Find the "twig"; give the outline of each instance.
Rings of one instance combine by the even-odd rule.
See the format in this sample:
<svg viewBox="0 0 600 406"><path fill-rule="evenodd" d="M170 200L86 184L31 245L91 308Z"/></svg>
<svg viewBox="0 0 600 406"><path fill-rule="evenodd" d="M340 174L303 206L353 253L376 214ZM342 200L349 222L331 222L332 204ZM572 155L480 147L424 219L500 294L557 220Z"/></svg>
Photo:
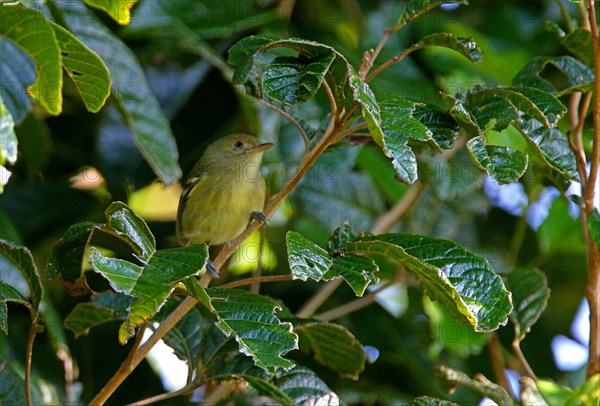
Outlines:
<svg viewBox="0 0 600 406"><path fill-rule="evenodd" d="M362 297L349 302L322 313L314 316L314 318L324 321L330 321L364 308L373 303L376 299L379 293L396 283L398 278L395 278L382 285L368 294Z"/></svg>
<svg viewBox="0 0 600 406"><path fill-rule="evenodd" d="M248 96L249 100L253 100L285 117L298 131L302 137L305 145L305 151L309 151L309 139L306 133L299 123L289 114L283 110L271 104L260 98Z"/></svg>
<svg viewBox="0 0 600 406"><path fill-rule="evenodd" d="M572 95L569 108L569 117L571 124L571 132L567 138L570 148L574 154L577 162L577 168L582 187L583 189L587 183L587 176L586 159L583 146L582 138L583 128L585 121L585 117L589 108L590 103L592 96L592 92L588 92L583 99L583 102L580 106L581 93L576 93Z"/></svg>
<svg viewBox="0 0 600 406"><path fill-rule="evenodd" d="M335 279L323 285L309 300L308 299L305 303L301 308L296 314L297 317L304 318L312 316L314 313L329 297L342 283L342 279Z"/></svg>
<svg viewBox="0 0 600 406"><path fill-rule="evenodd" d="M519 340L518 342L517 337L515 333L515 338L512 343L513 350L517 358L524 369L528 376L536 381L537 381L537 378L530 366L521 350Z"/></svg>
<svg viewBox="0 0 600 406"><path fill-rule="evenodd" d="M203 382L199 383L197 382L193 382L177 390L169 392L163 393L140 400L126 406L141 406L150 404L169 399L176 397L185 395L191 392L203 384Z"/></svg>
<svg viewBox="0 0 600 406"><path fill-rule="evenodd" d="M410 187L399 201L388 211L379 216L376 220L371 230L373 234L380 234L390 230L392 226L405 216L424 190L425 186L422 182L416 182Z"/></svg>
<svg viewBox="0 0 600 406"><path fill-rule="evenodd" d="M382 71L386 69L390 66L402 60L408 55L421 47L412 46L400 54L390 59L379 66L372 72L366 77L365 81L368 82L370 81Z"/></svg>
<svg viewBox="0 0 600 406"><path fill-rule="evenodd" d="M367 123L363 122L339 132L336 137L336 141L339 141L348 136L353 134L357 131L358 131L367 127Z"/></svg>
<svg viewBox="0 0 600 406"><path fill-rule="evenodd" d="M600 162L600 41L596 19L594 0L588 0L588 17L592 39L594 58L594 72L595 76L594 89L593 120L594 130L591 165L587 183L583 189L582 194L585 205L585 214L581 214L584 225L594 209L595 188L598 176ZM588 231L586 235L588 253L586 295L590 309L590 331L589 354L587 373L588 378L600 372L600 305L599 301L600 283L600 250L595 244Z"/></svg>
<svg viewBox="0 0 600 406"><path fill-rule="evenodd" d="M27 337L26 347L25 362L25 376L24 378L26 405L29 406L33 405L32 404L30 383L31 379L31 369L33 350L33 345L37 331L37 327L38 315L37 311L30 309L31 319L31 323L29 331Z"/></svg>
<svg viewBox="0 0 600 406"><path fill-rule="evenodd" d="M502 387L507 391L510 392L510 388L509 384L505 375L505 366L504 359L502 355L502 348L498 339L496 332L490 334L490 338L487 344L488 351L490 355L492 369L493 369L497 384Z"/></svg>
<svg viewBox="0 0 600 406"><path fill-rule="evenodd" d="M280 282L293 280L291 275L272 275L270 276L260 276L242 279L240 280L234 281L224 284L218 287L225 288L235 288L243 286L251 285L257 283Z"/></svg>

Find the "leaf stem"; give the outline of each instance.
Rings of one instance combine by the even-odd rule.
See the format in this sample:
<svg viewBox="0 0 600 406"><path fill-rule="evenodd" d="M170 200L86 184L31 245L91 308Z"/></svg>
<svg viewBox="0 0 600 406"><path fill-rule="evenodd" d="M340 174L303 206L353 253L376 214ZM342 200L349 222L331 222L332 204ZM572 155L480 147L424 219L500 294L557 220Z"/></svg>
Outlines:
<svg viewBox="0 0 600 406"><path fill-rule="evenodd" d="M309 151L309 139L306 133L299 123L289 114L282 109L275 106L271 104L260 98L252 97L248 95L246 96L251 100L253 100L285 117L298 131L302 137L304 142L305 147L305 151Z"/></svg>
<svg viewBox="0 0 600 406"><path fill-rule="evenodd" d="M513 350L519 361L529 377L537 381L537 377L531 368L526 359L520 348L520 344L517 338L517 336L515 333L515 338L512 343Z"/></svg>
<svg viewBox="0 0 600 406"><path fill-rule="evenodd" d="M505 374L505 365L504 358L502 354L502 346L501 346L496 332L492 332L490 335L490 338L486 346L490 355L490 359L492 368L494 373L497 384L509 392L510 388L508 381Z"/></svg>
<svg viewBox="0 0 600 406"><path fill-rule="evenodd" d="M412 46L400 54L390 59L379 66L372 72L366 77L365 82L369 82L381 72L389 67L405 58L405 57L414 51L420 48L416 46Z"/></svg>
<svg viewBox="0 0 600 406"><path fill-rule="evenodd" d="M25 375L24 379L26 404L28 406L32 406L31 391L31 369L33 350L33 345L35 338L37 330L38 313L34 310L30 309L31 315L31 323L29 331L27 337L26 347L25 362Z"/></svg>

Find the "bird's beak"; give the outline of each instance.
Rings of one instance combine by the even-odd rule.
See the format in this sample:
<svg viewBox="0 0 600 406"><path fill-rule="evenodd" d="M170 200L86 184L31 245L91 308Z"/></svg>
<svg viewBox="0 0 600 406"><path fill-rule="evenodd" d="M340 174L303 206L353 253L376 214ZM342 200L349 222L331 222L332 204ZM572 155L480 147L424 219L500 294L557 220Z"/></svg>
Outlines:
<svg viewBox="0 0 600 406"><path fill-rule="evenodd" d="M263 143L248 149L244 152L248 153L252 153L261 152L265 151L270 148L275 144L272 143Z"/></svg>

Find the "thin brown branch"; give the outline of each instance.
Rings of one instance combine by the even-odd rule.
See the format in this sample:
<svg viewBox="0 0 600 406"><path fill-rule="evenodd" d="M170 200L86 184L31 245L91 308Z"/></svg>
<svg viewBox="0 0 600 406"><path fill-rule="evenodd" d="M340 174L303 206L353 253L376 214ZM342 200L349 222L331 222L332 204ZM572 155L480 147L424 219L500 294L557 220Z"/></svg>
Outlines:
<svg viewBox="0 0 600 406"><path fill-rule="evenodd" d="M372 227L371 231L375 234L380 234L388 231L395 224L406 215L420 196L426 186L418 181L411 186L397 203L388 211L379 216Z"/></svg>
<svg viewBox="0 0 600 406"><path fill-rule="evenodd" d="M368 82L370 81L380 73L392 65L402 60L408 55L420 47L414 46L407 49L400 54L390 59L379 66L372 72L366 77L365 81Z"/></svg>
<svg viewBox="0 0 600 406"><path fill-rule="evenodd" d="M519 341L515 338L512 344L513 350L515 354L521 365L529 377L537 381L537 377L531 368L524 355L521 350Z"/></svg>
<svg viewBox="0 0 600 406"><path fill-rule="evenodd" d="M505 364L501 346L496 331L490 334L490 338L486 346L488 350L490 356L491 364L494 374L496 383L510 393L510 387L507 379L505 373Z"/></svg>
<svg viewBox="0 0 600 406"><path fill-rule="evenodd" d="M309 151L309 139L306 133L300 124L289 114L283 110L269 103L262 99L248 96L250 100L256 101L262 105L276 112L286 118L298 131L302 137L305 145L305 151Z"/></svg>
<svg viewBox="0 0 600 406"><path fill-rule="evenodd" d="M258 283L280 282L289 281L293 280L291 275L273 275L269 276L260 276L247 278L231 282L218 286L224 288L236 288L244 286L252 285Z"/></svg>
<svg viewBox="0 0 600 406"><path fill-rule="evenodd" d="M593 124L594 128L592 149L591 166L587 183L583 189L582 193L585 204L585 214L581 216L585 224L594 209L595 188L598 176L600 162L600 41L594 4L594 0L588 0L588 18L590 26L594 56L594 72L595 76L593 106ZM587 249L588 253L586 295L590 309L590 329L589 356L587 372L588 378L600 372L600 304L599 300L600 284L600 250L595 244L588 231L587 236Z"/></svg>
<svg viewBox="0 0 600 406"><path fill-rule="evenodd" d="M367 124L363 122L339 132L336 137L336 141L339 141L350 135L354 134L355 132L366 128Z"/></svg>
<svg viewBox="0 0 600 406"><path fill-rule="evenodd" d="M334 94L333 93L331 88L328 83L324 78L322 82L322 83L328 98L328 100L330 105L332 118L331 119L335 123L338 117L338 109ZM330 125L329 123L328 128Z"/></svg>
<svg viewBox="0 0 600 406"><path fill-rule="evenodd" d="M576 158L576 164L582 187L583 189L587 183L587 174L586 159L583 146L582 136L585 120L592 96L592 92L587 92L583 98L583 101L580 105L581 97L581 93L576 93L571 96L569 108L569 115L571 126L571 131L568 138L568 143Z"/></svg>
<svg viewBox="0 0 600 406"><path fill-rule="evenodd" d="M393 29L386 28L379 42L374 50L366 51L363 57L363 61L361 61L361 65L358 74L360 78L364 80L367 74L373 65L374 62L389 39L391 35L395 32Z"/></svg>
<svg viewBox="0 0 600 406"><path fill-rule="evenodd" d="M343 280L340 278L328 282L319 289L311 298L307 300L304 304L298 311L295 316L299 317L304 318L312 316L317 309L323 304L338 287L342 284Z"/></svg>
<svg viewBox="0 0 600 406"><path fill-rule="evenodd" d="M132 403L126 406L142 406L173 398L186 395L186 394L190 393L202 385L204 383L199 383L193 382L177 390L169 392L163 393L140 400Z"/></svg>
<svg viewBox="0 0 600 406"><path fill-rule="evenodd" d="M24 379L26 404L28 406L32 406L31 391L31 369L33 350L33 345L37 331L37 327L38 315L35 310L31 310L31 323L29 331L27 337L26 347L25 362L25 375Z"/></svg>

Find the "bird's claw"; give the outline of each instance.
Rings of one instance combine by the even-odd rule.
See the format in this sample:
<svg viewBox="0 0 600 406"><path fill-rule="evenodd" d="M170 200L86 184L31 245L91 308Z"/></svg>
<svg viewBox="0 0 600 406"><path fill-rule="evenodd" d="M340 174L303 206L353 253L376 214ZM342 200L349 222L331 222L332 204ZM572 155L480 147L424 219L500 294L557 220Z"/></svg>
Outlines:
<svg viewBox="0 0 600 406"><path fill-rule="evenodd" d="M209 258L206 264L206 269L209 275L214 279L218 279L219 277L219 271Z"/></svg>
<svg viewBox="0 0 600 406"><path fill-rule="evenodd" d="M251 218L260 222L264 225L268 226L268 217L263 213L259 211L253 211L251 215Z"/></svg>

